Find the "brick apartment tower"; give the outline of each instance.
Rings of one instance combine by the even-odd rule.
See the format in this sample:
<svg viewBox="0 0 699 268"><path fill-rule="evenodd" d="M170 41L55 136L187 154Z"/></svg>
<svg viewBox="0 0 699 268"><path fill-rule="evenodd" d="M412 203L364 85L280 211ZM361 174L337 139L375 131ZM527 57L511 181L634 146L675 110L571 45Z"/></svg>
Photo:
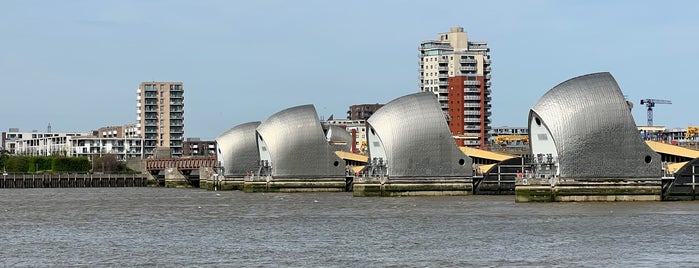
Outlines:
<svg viewBox="0 0 699 268"><path fill-rule="evenodd" d="M490 72L491 71L489 49L486 42L473 42L468 40L467 34L462 27L452 27L448 33L439 33L437 40L422 41L419 50L420 92L432 92L437 96L448 123L451 132L459 146L480 147L485 147L490 126L491 107Z"/></svg>
<svg viewBox="0 0 699 268"><path fill-rule="evenodd" d="M182 82L142 82L137 91L137 127L140 128L140 136L143 137L144 155L146 157L152 156L159 152L170 152L167 156L176 157L181 157L183 153L184 127L184 91Z"/></svg>

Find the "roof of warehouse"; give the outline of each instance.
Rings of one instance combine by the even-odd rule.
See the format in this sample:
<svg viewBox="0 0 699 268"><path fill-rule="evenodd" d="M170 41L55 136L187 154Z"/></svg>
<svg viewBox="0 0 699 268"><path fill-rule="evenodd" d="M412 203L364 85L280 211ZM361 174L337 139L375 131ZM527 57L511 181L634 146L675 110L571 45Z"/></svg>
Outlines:
<svg viewBox="0 0 699 268"><path fill-rule="evenodd" d="M502 161L516 157L512 155L501 153L490 151L483 150L469 147L459 147L463 153L469 156L498 161Z"/></svg>
<svg viewBox="0 0 699 268"><path fill-rule="evenodd" d="M699 157L699 151L689 149L669 144L653 141L646 141L646 144L653 150L658 153L678 156L685 157L693 159Z"/></svg>

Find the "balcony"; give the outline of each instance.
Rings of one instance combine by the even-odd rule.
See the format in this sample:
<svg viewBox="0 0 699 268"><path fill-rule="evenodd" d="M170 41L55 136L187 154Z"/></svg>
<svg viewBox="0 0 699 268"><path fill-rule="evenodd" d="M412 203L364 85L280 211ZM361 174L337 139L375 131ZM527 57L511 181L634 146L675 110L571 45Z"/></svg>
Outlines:
<svg viewBox="0 0 699 268"><path fill-rule="evenodd" d="M448 74L444 73L439 73L438 76L438 78L448 78Z"/></svg>
<svg viewBox="0 0 699 268"><path fill-rule="evenodd" d="M464 95L464 100L471 101L478 101L482 98L478 95L466 95L465 97Z"/></svg>
<svg viewBox="0 0 699 268"><path fill-rule="evenodd" d="M487 45L483 44L471 44L473 45L469 45L468 48L470 50L479 50L488 49Z"/></svg>
<svg viewBox="0 0 699 268"><path fill-rule="evenodd" d="M480 111L474 110L466 110L465 112L464 110L464 115L467 116L479 116L481 114Z"/></svg>
<svg viewBox="0 0 699 268"><path fill-rule="evenodd" d="M448 86L448 81L439 81L438 84L440 86Z"/></svg>
<svg viewBox="0 0 699 268"><path fill-rule="evenodd" d="M477 60L475 59L460 59L460 63L468 63L473 64L477 63Z"/></svg>
<svg viewBox="0 0 699 268"><path fill-rule="evenodd" d="M464 140L464 145L467 146L478 146L480 145L480 141L478 140Z"/></svg>
<svg viewBox="0 0 699 268"><path fill-rule="evenodd" d="M448 67L446 66L439 66L438 69L440 71L448 71Z"/></svg>
<svg viewBox="0 0 699 268"><path fill-rule="evenodd" d="M171 100L170 103L170 105L182 105L185 103L181 100Z"/></svg>
<svg viewBox="0 0 699 268"><path fill-rule="evenodd" d="M481 84L480 81L476 80L464 80L464 85L467 86L479 86Z"/></svg>
<svg viewBox="0 0 699 268"><path fill-rule="evenodd" d="M430 43L425 43L421 44L418 48L419 50L428 49L452 49L451 45L447 44L445 44L429 42Z"/></svg>
<svg viewBox="0 0 699 268"><path fill-rule="evenodd" d="M480 118L464 118L464 122L467 123L479 123L481 122Z"/></svg>
<svg viewBox="0 0 699 268"><path fill-rule="evenodd" d="M477 67L475 66L461 66L460 69L462 71L477 71Z"/></svg>
<svg viewBox="0 0 699 268"><path fill-rule="evenodd" d="M467 108L480 108L481 106L481 104L479 103L464 103L464 107Z"/></svg>
<svg viewBox="0 0 699 268"><path fill-rule="evenodd" d="M448 101L448 97L440 96L438 98L439 101Z"/></svg>

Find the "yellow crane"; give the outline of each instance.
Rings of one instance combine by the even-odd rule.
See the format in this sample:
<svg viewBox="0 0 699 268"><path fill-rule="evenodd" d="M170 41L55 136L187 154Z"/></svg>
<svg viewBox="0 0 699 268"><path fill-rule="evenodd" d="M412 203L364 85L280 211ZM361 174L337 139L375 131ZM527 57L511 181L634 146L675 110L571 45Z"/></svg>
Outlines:
<svg viewBox="0 0 699 268"><path fill-rule="evenodd" d="M689 126L686 131L686 139L690 139L696 137L699 133L699 129L696 127Z"/></svg>

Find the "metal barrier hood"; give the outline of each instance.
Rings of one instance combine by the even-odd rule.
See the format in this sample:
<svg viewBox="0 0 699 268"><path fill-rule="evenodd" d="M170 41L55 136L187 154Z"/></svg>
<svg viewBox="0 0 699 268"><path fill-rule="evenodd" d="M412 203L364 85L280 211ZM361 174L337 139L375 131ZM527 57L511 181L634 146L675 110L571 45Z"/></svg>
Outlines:
<svg viewBox="0 0 699 268"><path fill-rule="evenodd" d="M369 149L370 159L381 157L387 164L387 174L391 177L468 177L472 176L472 160L459 150L448 128L444 115L434 94L427 92L422 92L408 95L398 98L388 103L378 110L368 119L369 128Z"/></svg>
<svg viewBox="0 0 699 268"><path fill-rule="evenodd" d="M334 151L344 151L349 152L351 149L353 139L351 134L346 130L338 126L332 125L328 126L327 135L326 133L327 139Z"/></svg>
<svg viewBox="0 0 699 268"><path fill-rule="evenodd" d="M224 169L224 176L243 176L248 172L256 170L260 159L256 139L256 129L261 123L257 121L238 125L218 136L216 140L218 150L217 155Z"/></svg>
<svg viewBox="0 0 699 268"><path fill-rule="evenodd" d="M265 150L269 153L271 159L272 177L292 177L315 178L344 177L345 167L343 160L336 156L328 142L313 105L302 105L283 110L271 116L257 127L257 133L266 146Z"/></svg>
<svg viewBox="0 0 699 268"><path fill-rule="evenodd" d="M617 83L610 73L604 72L575 77L556 86L542 96L530 111L528 120L530 140L530 151L533 155L542 154L551 154L557 166L557 175L563 178L655 178L661 176L661 165L660 156L649 148L643 141L637 130L628 105Z"/></svg>

